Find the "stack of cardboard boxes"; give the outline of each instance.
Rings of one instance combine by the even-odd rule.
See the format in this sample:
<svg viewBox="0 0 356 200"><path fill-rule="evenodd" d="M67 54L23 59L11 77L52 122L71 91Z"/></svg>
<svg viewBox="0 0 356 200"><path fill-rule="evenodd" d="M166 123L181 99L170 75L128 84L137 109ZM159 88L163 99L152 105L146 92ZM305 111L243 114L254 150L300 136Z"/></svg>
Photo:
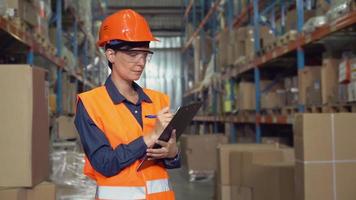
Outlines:
<svg viewBox="0 0 356 200"><path fill-rule="evenodd" d="M57 118L56 119L56 131L57 135L56 139L59 140L66 140L77 139L79 135L78 136L77 130L74 124L74 117L68 116L61 116Z"/></svg>
<svg viewBox="0 0 356 200"><path fill-rule="evenodd" d="M277 80L275 81L264 80L260 82L260 89L262 94L261 97L261 108L264 109L271 109L283 107L285 103L285 99L283 95L285 95L285 90L283 85Z"/></svg>
<svg viewBox="0 0 356 200"><path fill-rule="evenodd" d="M1 2L6 10L6 14L13 18L12 22L20 24L23 22L26 24L26 27L18 27L26 29L30 28L31 32L36 34L35 39L39 42L43 44L49 44L49 33L48 35L49 20L51 16L51 5L50 1L46 0L33 0L29 1L23 0L6 0Z"/></svg>
<svg viewBox="0 0 356 200"><path fill-rule="evenodd" d="M217 158L216 153L217 155L216 149L219 144L225 144L228 142L228 138L222 134L207 134L203 135L182 135L180 142L182 155L182 159L183 165L187 167L190 176L190 180L195 180L196 176L209 175L214 174L216 170L217 166Z"/></svg>
<svg viewBox="0 0 356 200"><path fill-rule="evenodd" d="M273 200L284 199L293 199L294 195L294 153L292 148L281 149L274 144L228 144L218 146L218 167L216 189L216 197L220 200L228 200L232 199L243 200L264 200L269 199Z"/></svg>
<svg viewBox="0 0 356 200"><path fill-rule="evenodd" d="M321 67L319 66L306 66L303 70L299 71L299 103L303 105L309 105L307 106L316 105L321 105Z"/></svg>
<svg viewBox="0 0 356 200"><path fill-rule="evenodd" d="M323 105L330 104L335 104L339 102L338 97L339 92L338 75L338 68L340 61L340 59L325 55L323 57L323 61L321 71L321 85L322 103Z"/></svg>
<svg viewBox="0 0 356 200"><path fill-rule="evenodd" d="M2 124L0 138L0 159L2 162L0 166L0 199L13 200L24 200L28 199L39 200L48 200L55 199L55 187L52 183L44 182L49 176L49 128L48 105L48 94L45 82L45 71L39 68L33 67L26 65L4 65L0 67L0 88L2 95L0 106L1 113L0 118Z"/></svg>
<svg viewBox="0 0 356 200"><path fill-rule="evenodd" d="M356 181L356 149L355 151L356 138L354 137L355 129L356 114L352 113L340 113L336 114L301 114L296 117L295 132L294 139L296 158L296 200L318 200L316 199L331 200L335 199L342 200L347 200L356 199L356 192L354 188Z"/></svg>

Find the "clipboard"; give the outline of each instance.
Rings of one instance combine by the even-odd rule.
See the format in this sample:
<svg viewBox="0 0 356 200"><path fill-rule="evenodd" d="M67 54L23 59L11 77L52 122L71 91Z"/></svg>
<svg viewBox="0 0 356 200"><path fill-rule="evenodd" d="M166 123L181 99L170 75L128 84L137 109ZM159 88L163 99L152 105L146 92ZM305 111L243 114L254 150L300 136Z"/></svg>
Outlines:
<svg viewBox="0 0 356 200"><path fill-rule="evenodd" d="M177 141L186 128L190 123L202 105L202 102L197 102L191 104L180 107L175 114L170 122L161 134L158 140L168 142L174 129L176 130L176 135ZM157 161L149 161L147 156L144 156L144 157L141 161L140 165L138 166L136 170L138 171L143 168L152 164ZM161 148L160 144L156 144L151 148Z"/></svg>

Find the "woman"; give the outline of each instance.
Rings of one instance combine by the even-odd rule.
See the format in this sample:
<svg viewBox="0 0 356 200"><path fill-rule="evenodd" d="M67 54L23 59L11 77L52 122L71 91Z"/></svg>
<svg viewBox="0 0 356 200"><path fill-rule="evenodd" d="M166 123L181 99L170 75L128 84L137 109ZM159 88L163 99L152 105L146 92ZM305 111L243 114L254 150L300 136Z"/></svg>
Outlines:
<svg viewBox="0 0 356 200"><path fill-rule="evenodd" d="M167 95L153 90L143 89L134 82L139 79L146 65L153 53L149 48L149 42L158 40L153 36L145 19L135 11L127 9L119 11L107 17L103 22L100 28L98 45L105 48L105 54L112 72L106 81L105 85L78 95L78 100L75 124L78 130L86 157L84 173L97 182L96 199L174 199L174 194L170 187L166 168L180 168L180 160L174 132L169 142L157 141L159 136L172 118L172 114L169 110L169 99ZM146 155L155 162L137 171L140 161ZM150 148L156 143L162 146L158 149Z"/></svg>

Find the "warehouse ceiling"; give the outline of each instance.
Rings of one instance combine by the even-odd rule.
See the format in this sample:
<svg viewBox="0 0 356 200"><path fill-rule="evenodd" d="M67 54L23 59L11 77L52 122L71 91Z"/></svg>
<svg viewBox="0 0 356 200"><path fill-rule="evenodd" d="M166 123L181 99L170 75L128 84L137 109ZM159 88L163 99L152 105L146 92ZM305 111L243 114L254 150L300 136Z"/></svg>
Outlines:
<svg viewBox="0 0 356 200"><path fill-rule="evenodd" d="M124 0L108 0L106 7L107 14L109 15L118 10L128 8L133 9L143 15L149 23L151 28L155 35L159 36L174 35L181 35L184 27L183 18L184 13L183 0Z"/></svg>

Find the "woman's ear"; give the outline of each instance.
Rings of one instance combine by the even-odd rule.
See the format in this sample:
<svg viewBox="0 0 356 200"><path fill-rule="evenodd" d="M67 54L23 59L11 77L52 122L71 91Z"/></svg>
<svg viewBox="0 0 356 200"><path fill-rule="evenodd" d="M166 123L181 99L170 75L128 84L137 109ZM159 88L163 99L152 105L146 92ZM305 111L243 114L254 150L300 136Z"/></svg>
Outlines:
<svg viewBox="0 0 356 200"><path fill-rule="evenodd" d="M106 57L107 59L110 63L114 63L115 57L116 52L115 51L111 49L107 49L105 52Z"/></svg>

